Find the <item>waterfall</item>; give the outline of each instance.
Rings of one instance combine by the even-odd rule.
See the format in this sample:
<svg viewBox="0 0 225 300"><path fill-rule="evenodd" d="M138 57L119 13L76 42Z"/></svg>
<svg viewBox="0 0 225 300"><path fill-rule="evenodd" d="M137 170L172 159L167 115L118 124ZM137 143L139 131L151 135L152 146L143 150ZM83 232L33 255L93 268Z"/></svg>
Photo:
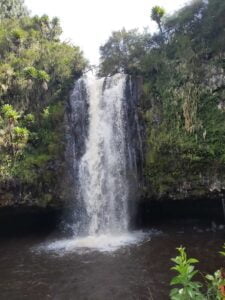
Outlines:
<svg viewBox="0 0 225 300"><path fill-rule="evenodd" d="M74 88L70 96L66 117L66 138L67 142L66 153L66 158L68 169L68 174L65 184L68 188L68 201L70 201L72 214L67 217L65 226L71 228L73 233L69 239L57 240L42 248L48 251L55 251L60 253L67 253L73 251L79 251L79 253L95 250L106 252L114 251L125 245L137 244L147 238L148 234L141 231L131 231L131 222L134 218L138 193L139 178L141 177L143 158L142 142L143 138L143 125L139 122L138 105L139 98L138 79L124 74L117 74L111 77L99 78L89 75L81 78L75 82Z"/></svg>
<svg viewBox="0 0 225 300"><path fill-rule="evenodd" d="M137 99L136 90L131 78L123 74L117 74L111 77L97 79L95 76L87 76L82 78L77 81L70 99L71 113L71 137L69 145L73 154L72 166L74 182L74 233L79 236L84 235L119 234L127 231L129 222L129 202L135 192L137 183L137 165L141 155L140 127L138 123L137 110Z"/></svg>

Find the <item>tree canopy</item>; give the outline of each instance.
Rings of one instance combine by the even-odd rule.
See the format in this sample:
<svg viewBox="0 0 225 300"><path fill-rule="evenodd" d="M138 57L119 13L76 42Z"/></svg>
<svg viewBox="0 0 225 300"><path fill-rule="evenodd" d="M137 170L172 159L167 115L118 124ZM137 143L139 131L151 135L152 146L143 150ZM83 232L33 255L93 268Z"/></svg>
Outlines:
<svg viewBox="0 0 225 300"><path fill-rule="evenodd" d="M138 72L138 65L140 60L146 53L148 45L148 41L151 35L147 32L140 34L137 29L127 31L123 28L121 31L117 31L113 32L107 43L100 48L101 59L100 72L100 76L112 75L119 72L130 73L134 74Z"/></svg>
<svg viewBox="0 0 225 300"><path fill-rule="evenodd" d="M28 16L28 11L25 5L23 0L1 0L0 3L0 19L9 18L20 18L26 16Z"/></svg>
<svg viewBox="0 0 225 300"><path fill-rule="evenodd" d="M151 11L151 19L156 22L158 26L161 33L161 34L163 33L162 30L162 19L165 14L165 12L164 8L163 8L159 6L154 6Z"/></svg>

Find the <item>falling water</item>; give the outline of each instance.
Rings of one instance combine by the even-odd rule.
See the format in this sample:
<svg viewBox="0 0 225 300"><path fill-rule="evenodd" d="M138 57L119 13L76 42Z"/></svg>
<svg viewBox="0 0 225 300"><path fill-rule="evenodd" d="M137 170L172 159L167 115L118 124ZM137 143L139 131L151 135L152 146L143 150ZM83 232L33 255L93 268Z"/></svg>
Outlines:
<svg viewBox="0 0 225 300"><path fill-rule="evenodd" d="M141 135L141 129L138 121L137 106L138 99L136 82L131 77L123 74L117 74L113 76L99 79L92 75L85 76L76 82L70 98L70 109L68 121L70 128L67 154L73 181L73 199L74 203L73 224L74 239L57 243L52 246L58 248L68 247L68 249L82 247L111 249L112 244L116 247L127 242L131 244L135 237L128 235L128 230L132 208L132 199L137 197L138 167L142 158Z"/></svg>
<svg viewBox="0 0 225 300"><path fill-rule="evenodd" d="M159 234L154 231L144 232L131 230L138 194L138 183L142 173L143 153L142 147L143 129L141 122L139 122L138 106L139 96L139 79L123 74L117 74L111 77L99 78L92 76L85 76L75 82L74 88L71 94L66 116L66 137L67 141L66 158L68 169L68 176L65 182L69 189L72 216L72 227L71 223L71 216L66 218L68 226L72 231L72 237L42 244L33 250L38 251L52 251L62 255L73 252L84 253L97 250L105 253L115 251L122 247L128 246L150 240L152 235Z"/></svg>
<svg viewBox="0 0 225 300"><path fill-rule="evenodd" d="M128 186L126 172L125 138L124 117L123 105L126 77L119 74L111 78L105 79L96 79L92 77L86 78L86 88L90 106L89 111L89 131L86 143L86 150L79 164L79 180L81 195L86 209L88 229L88 234L91 235L106 233L119 232L127 230L128 222L128 208L127 210Z"/></svg>

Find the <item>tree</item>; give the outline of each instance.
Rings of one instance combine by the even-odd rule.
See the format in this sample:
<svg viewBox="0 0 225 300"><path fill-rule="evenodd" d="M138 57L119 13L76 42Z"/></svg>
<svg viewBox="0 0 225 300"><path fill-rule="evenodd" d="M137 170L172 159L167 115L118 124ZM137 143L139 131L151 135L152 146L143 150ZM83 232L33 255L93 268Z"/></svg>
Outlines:
<svg viewBox="0 0 225 300"><path fill-rule="evenodd" d="M123 72L129 74L136 74L138 71L141 58L145 55L148 43L150 38L150 34L146 32L142 34L139 33L137 29L127 31L123 28L122 30L113 32L111 36L106 43L102 46L100 48L101 57L100 74L102 76L112 75L119 72Z"/></svg>
<svg viewBox="0 0 225 300"><path fill-rule="evenodd" d="M48 40L51 41L59 41L59 38L62 32L62 29L60 25L60 21L59 18L55 17L52 19L51 19L46 15L40 16L42 17L35 16L33 20L34 20L35 29L36 29L42 33L43 38Z"/></svg>
<svg viewBox="0 0 225 300"><path fill-rule="evenodd" d="M28 11L25 5L23 0L1 0L0 3L0 19L9 18L11 19L16 18L20 18L28 15Z"/></svg>
<svg viewBox="0 0 225 300"><path fill-rule="evenodd" d="M156 22L159 28L161 35L163 34L162 25L162 18L165 14L165 12L164 8L163 8L159 6L155 6L152 8L151 15L151 19Z"/></svg>

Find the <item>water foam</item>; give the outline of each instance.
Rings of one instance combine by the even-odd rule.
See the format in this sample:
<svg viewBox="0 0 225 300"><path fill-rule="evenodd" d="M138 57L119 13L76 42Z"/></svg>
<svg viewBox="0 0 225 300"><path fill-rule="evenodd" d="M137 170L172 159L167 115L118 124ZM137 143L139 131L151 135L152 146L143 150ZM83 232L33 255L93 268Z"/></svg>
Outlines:
<svg viewBox="0 0 225 300"><path fill-rule="evenodd" d="M143 243L151 240L151 237L160 234L160 231L152 230L147 232L139 231L129 232L118 235L109 234L93 235L83 237L67 239L58 240L41 246L37 248L37 250L57 253L61 255L70 253L75 252L81 254L95 251L108 253L117 251L118 250L130 246L139 245Z"/></svg>

